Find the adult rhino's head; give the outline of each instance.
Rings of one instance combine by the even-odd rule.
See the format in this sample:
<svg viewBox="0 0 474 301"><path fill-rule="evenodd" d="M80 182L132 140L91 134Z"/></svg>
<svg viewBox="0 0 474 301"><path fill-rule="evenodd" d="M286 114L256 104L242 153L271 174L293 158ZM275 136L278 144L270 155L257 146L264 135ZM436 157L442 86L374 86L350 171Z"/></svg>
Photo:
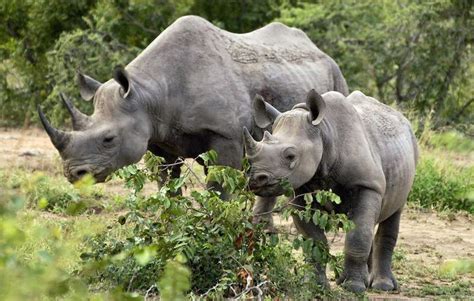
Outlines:
<svg viewBox="0 0 474 301"><path fill-rule="evenodd" d="M94 113L90 116L85 115L75 108L69 100L61 94L62 100L72 118L73 131L64 131L54 128L44 115L40 107L38 109L40 119L53 144L59 152L63 160L64 173L70 182L74 182L89 173L93 175L97 182L103 182L110 173L123 166L137 162L146 151L152 129L144 105L140 105L139 88L134 86L134 82L123 69L119 68L115 70L114 79L103 84L88 76L78 73L77 78L82 98L89 101L94 98Z"/></svg>
<svg viewBox="0 0 474 301"><path fill-rule="evenodd" d="M274 107L264 101L262 97L257 95L254 100L254 118L258 127L265 128L274 122L272 134L265 130L262 141L256 142L245 127L244 129L244 140L247 156L251 165L249 187L259 196L276 196L284 193L282 183L286 180L296 189L309 181L315 174L322 157L323 147L322 140L318 126L323 119L325 112L325 103L323 99L315 90L311 90L307 96L306 103L297 104L291 111L283 113L278 112Z"/></svg>

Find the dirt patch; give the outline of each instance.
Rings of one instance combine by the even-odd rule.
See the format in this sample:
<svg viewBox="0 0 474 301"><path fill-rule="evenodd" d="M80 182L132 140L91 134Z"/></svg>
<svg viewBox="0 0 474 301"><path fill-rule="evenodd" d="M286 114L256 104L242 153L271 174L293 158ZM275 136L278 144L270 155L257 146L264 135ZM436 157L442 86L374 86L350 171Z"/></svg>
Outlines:
<svg viewBox="0 0 474 301"><path fill-rule="evenodd" d="M474 255L474 223L471 216L462 213L441 215L432 212L407 209L402 216L401 226L394 264L394 272L401 285L400 293L396 294L369 294L370 298L376 300L404 300L408 297L416 295L428 286L428 291L421 295L431 296L437 287L449 287L452 283L448 280L443 280L436 275L440 264L449 259L472 259ZM45 171L56 174L62 174L59 155L52 145L44 131L39 129L20 130L0 129L0 169L21 168L32 171ZM332 252L342 252L344 240L343 234L335 237L329 237L332 241ZM103 184L106 191L118 194L123 192L119 180L111 183ZM473 295L473 289L469 287L474 283L474 275L466 274L456 280L467 283L469 295ZM290 221L281 221L278 216L275 216L277 227L296 232ZM331 287L336 287L334 282ZM147 189L155 189L151 186Z"/></svg>

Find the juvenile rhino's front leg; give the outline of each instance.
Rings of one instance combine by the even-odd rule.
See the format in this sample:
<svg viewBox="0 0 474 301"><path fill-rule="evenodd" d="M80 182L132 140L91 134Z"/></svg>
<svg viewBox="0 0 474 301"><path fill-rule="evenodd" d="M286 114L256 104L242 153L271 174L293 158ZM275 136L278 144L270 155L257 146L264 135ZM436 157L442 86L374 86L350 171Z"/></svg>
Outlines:
<svg viewBox="0 0 474 301"><path fill-rule="evenodd" d="M348 290L354 292L361 292L365 291L369 283L368 260L373 238L373 231L380 212L382 198L379 193L368 189L361 189L355 198L351 200L352 208L349 214L351 219L355 225L354 229L347 233L345 243L344 254L345 252L344 269L342 276L338 279L337 283L342 285Z"/></svg>

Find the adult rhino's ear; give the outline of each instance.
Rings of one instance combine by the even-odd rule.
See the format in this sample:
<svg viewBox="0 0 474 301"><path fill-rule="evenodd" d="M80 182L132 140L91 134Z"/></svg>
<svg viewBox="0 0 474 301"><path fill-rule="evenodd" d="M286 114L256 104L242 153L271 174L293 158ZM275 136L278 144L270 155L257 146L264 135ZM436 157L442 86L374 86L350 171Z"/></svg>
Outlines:
<svg viewBox="0 0 474 301"><path fill-rule="evenodd" d="M123 97L126 98L129 96L131 89L131 82L130 77L126 71L126 70L119 66L115 68L113 77L115 81L119 83L121 86L123 90Z"/></svg>
<svg viewBox="0 0 474 301"><path fill-rule="evenodd" d="M257 126L261 128L265 128L272 124L275 119L281 114L278 110L268 103L264 101L263 97L257 94L254 99L253 102L254 118Z"/></svg>
<svg viewBox="0 0 474 301"><path fill-rule="evenodd" d="M78 85L80 89L80 94L83 99L87 101L90 101L94 96L97 90L97 89L103 84L98 81L94 79L93 78L83 74L81 72L77 71L76 76L76 80Z"/></svg>
<svg viewBox="0 0 474 301"><path fill-rule="evenodd" d="M323 119L326 112L326 104L324 100L321 95L317 93L313 88L312 90L310 90L307 96L306 103L307 106L310 111L311 115L311 123L314 125L318 125L322 120Z"/></svg>

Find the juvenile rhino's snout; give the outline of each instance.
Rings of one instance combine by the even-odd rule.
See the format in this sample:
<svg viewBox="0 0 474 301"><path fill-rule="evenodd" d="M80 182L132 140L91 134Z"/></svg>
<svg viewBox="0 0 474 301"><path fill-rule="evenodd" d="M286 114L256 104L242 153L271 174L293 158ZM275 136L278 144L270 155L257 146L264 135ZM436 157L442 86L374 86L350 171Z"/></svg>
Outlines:
<svg viewBox="0 0 474 301"><path fill-rule="evenodd" d="M257 174L252 174L250 178L249 185L250 189L254 190L264 186L268 184L270 179L269 175L266 173L255 173Z"/></svg>

